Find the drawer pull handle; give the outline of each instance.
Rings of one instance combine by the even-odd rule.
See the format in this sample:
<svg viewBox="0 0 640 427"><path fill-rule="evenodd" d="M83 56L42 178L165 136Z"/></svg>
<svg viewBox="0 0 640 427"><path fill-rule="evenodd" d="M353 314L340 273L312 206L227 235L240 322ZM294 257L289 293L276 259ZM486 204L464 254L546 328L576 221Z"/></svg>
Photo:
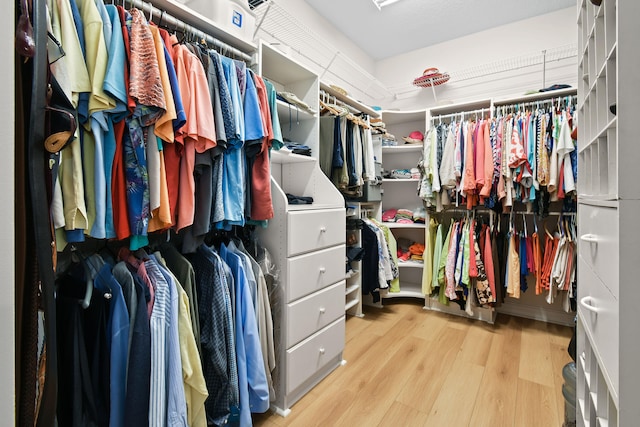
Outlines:
<svg viewBox="0 0 640 427"><path fill-rule="evenodd" d="M583 241L590 243L598 243L598 238L596 235L592 234L585 234L580 237L580 239Z"/></svg>
<svg viewBox="0 0 640 427"><path fill-rule="evenodd" d="M320 348L319 351L320 354L325 354L325 348Z"/></svg>
<svg viewBox="0 0 640 427"><path fill-rule="evenodd" d="M320 267L319 269L320 273L324 273L326 272L326 268L324 267Z"/></svg>
<svg viewBox="0 0 640 427"><path fill-rule="evenodd" d="M326 310L324 307L321 307L319 310L319 311L321 314L325 314Z"/></svg>
<svg viewBox="0 0 640 427"><path fill-rule="evenodd" d="M580 304L587 310L597 314L597 313L601 311L600 309L592 305L593 301L594 303L594 298L591 296L585 296L580 300Z"/></svg>
<svg viewBox="0 0 640 427"><path fill-rule="evenodd" d="M322 226L321 228L320 226L320 232L325 233L327 231L326 227Z"/></svg>

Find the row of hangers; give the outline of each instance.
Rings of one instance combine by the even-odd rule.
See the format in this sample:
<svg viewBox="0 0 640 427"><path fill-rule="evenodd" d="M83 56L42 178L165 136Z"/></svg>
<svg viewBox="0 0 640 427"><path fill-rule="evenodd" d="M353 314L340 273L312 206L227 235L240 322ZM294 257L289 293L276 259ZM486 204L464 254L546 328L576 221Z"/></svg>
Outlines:
<svg viewBox="0 0 640 427"><path fill-rule="evenodd" d="M321 109L320 115L328 113L335 116L344 116L355 124L368 130L370 127L366 120L362 117L353 113L352 112L349 106L348 106L323 90L320 90L320 97L319 102Z"/></svg>
<svg viewBox="0 0 640 427"><path fill-rule="evenodd" d="M190 43L197 43L207 49L213 48L220 54L227 57L248 61L251 58L246 54L227 44L196 28L168 15L164 10L160 10L160 14L154 13L155 8L151 2L146 2L143 0L141 10L148 9L148 14L147 18L148 22L154 22L157 26L177 35L178 33L182 34L179 40L179 44ZM129 6L128 10L132 9L136 7L134 0L110 0L110 4L115 5L121 5L125 10ZM166 21L174 20L173 27L170 27ZM153 19L158 17L157 22Z"/></svg>
<svg viewBox="0 0 640 427"><path fill-rule="evenodd" d="M577 95L559 97L542 100L518 103L507 105L500 105L492 107L497 115L504 116L511 114L515 114L523 112L536 111L545 111L552 108L556 111L561 111L568 108L573 112L577 103ZM460 121L467 119L476 120L489 119L486 114L490 113L491 109L480 108L482 109L468 111L436 115L431 117L432 124L437 120L438 124L442 124L444 119L453 119L454 122L457 117L460 117ZM494 115L489 116L494 117Z"/></svg>

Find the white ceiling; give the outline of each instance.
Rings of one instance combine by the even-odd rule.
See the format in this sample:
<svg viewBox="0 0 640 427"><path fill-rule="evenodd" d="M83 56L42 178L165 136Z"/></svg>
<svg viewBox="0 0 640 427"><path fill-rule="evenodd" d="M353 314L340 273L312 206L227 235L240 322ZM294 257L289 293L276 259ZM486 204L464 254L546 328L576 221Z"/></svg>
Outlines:
<svg viewBox="0 0 640 427"><path fill-rule="evenodd" d="M380 12L371 0L304 0L320 14L335 25L343 33L375 60L379 60L491 28L573 6L576 0L403 0L385 7Z"/></svg>

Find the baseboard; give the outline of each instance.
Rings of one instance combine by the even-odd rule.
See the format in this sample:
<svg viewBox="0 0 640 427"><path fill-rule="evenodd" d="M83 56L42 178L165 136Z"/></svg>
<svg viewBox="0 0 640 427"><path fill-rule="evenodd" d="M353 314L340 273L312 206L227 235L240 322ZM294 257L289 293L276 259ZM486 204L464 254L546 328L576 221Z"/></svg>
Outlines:
<svg viewBox="0 0 640 427"><path fill-rule="evenodd" d="M556 310L552 310L547 307L529 305L518 302L513 303L508 301L497 307L497 314L505 314L520 317L567 326L574 326L575 313L567 313L563 311Z"/></svg>

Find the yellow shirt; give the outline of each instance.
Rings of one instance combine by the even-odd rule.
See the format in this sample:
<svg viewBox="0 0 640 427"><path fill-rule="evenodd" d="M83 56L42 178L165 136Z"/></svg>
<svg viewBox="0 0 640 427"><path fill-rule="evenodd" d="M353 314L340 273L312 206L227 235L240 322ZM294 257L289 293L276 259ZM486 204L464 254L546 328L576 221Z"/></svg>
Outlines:
<svg viewBox="0 0 640 427"><path fill-rule="evenodd" d="M180 294L179 303L179 315L178 322L180 347L184 382L185 396L187 407L188 422L191 427L206 427L207 425L205 409L204 405L208 395L200 358L193 333L190 317L188 296L181 286L177 286Z"/></svg>
<svg viewBox="0 0 640 427"><path fill-rule="evenodd" d="M101 17L94 0L78 0L77 3L82 19L85 37L85 48L86 66L91 82L91 94L89 100L89 116L96 112L114 108L116 104L114 100L104 92L103 87L108 60L108 56Z"/></svg>
<svg viewBox="0 0 640 427"><path fill-rule="evenodd" d="M157 27L151 25L149 28L153 37L158 63L158 67L160 74L161 84L163 88L166 107L165 112L158 120L155 124L155 135L161 138L164 142L174 142L173 120L177 118L174 101L169 78L167 71L167 65L165 60L164 45L162 38Z"/></svg>

